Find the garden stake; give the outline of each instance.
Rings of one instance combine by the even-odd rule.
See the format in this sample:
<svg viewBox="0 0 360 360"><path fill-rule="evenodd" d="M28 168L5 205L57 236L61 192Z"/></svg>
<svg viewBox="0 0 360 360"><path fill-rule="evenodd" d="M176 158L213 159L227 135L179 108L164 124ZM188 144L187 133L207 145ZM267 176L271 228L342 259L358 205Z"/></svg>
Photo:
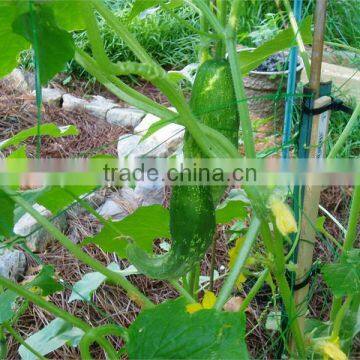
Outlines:
<svg viewBox="0 0 360 360"><path fill-rule="evenodd" d="M315 223L317 218L321 187L316 187L306 186L304 189L303 213L300 230L300 239L297 251L297 260L296 283L300 283L310 270L312 262L315 238L315 231L312 225ZM320 88L321 71L323 50L327 0L317 0L314 17L315 28L314 33L311 63L311 70L309 86L314 98L314 109L323 107L331 103L331 97L322 97L318 99ZM316 158L322 158L324 154L324 146L323 141L326 136L328 123L331 111L327 111L313 117L311 131L309 157ZM304 332L304 324L307 305L306 297L308 293L309 284L295 292L295 302L300 312L299 323L302 332Z"/></svg>

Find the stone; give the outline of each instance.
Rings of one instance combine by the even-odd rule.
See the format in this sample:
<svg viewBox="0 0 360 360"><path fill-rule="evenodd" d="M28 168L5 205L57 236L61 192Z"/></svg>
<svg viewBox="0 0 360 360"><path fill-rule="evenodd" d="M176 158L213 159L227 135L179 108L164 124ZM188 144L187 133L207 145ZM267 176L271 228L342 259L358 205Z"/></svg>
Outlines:
<svg viewBox="0 0 360 360"><path fill-rule="evenodd" d="M67 111L81 111L85 110L85 105L89 103L87 101L80 98L78 98L70 94L64 94L62 98L63 99L62 108Z"/></svg>
<svg viewBox="0 0 360 360"><path fill-rule="evenodd" d="M141 136L129 134L124 134L119 137L117 149L119 158L129 156L139 143L141 139Z"/></svg>
<svg viewBox="0 0 360 360"><path fill-rule="evenodd" d="M140 123L134 129L134 133L137 134L141 135L145 135L145 134L152 124L153 124L160 119L156 116L152 114L147 114Z"/></svg>
<svg viewBox="0 0 360 360"><path fill-rule="evenodd" d="M18 220L14 227L14 233L20 236L25 237L26 243L30 250L34 252L43 252L45 249L47 244L55 240L54 236L50 233L41 227L37 222L30 214L26 213ZM64 230L66 226L66 217L61 215L52 221L53 224L61 230ZM50 218L52 215L50 211L44 207L38 204L36 204L32 207L39 212L46 218Z"/></svg>
<svg viewBox="0 0 360 360"><path fill-rule="evenodd" d="M42 91L42 97L43 103L50 105L53 105L59 107L61 106L62 98L64 94L64 92L58 89L48 88L43 88ZM36 93L37 92L33 91L32 93L35 97Z"/></svg>
<svg viewBox="0 0 360 360"><path fill-rule="evenodd" d="M123 187L117 192L111 195L111 197L106 200L104 204L97 209L98 214L102 216L106 219L111 218L115 220L120 220L124 218L133 212L139 207L140 203L139 198L133 189L127 187Z"/></svg>
<svg viewBox="0 0 360 360"><path fill-rule="evenodd" d="M145 174L144 181L140 181L136 182L135 190L135 194L139 197L141 205L144 206L148 206L156 204L162 204L164 200L165 196L165 187L163 181L150 181Z"/></svg>
<svg viewBox="0 0 360 360"><path fill-rule="evenodd" d="M0 275L13 281L19 280L25 273L27 265L26 257L25 257L24 253L18 250L12 250L4 249L6 250L1 250L0 255Z"/></svg>
<svg viewBox="0 0 360 360"><path fill-rule="evenodd" d="M115 102L98 95L92 97L94 98L89 102L85 104L85 111L94 116L100 119L105 120L107 112L111 109L117 106Z"/></svg>
<svg viewBox="0 0 360 360"><path fill-rule="evenodd" d="M14 90L15 90L26 93L30 93L35 87L35 77L33 73L23 70L24 69L15 68L12 72L3 79L1 81L8 87Z"/></svg>
<svg viewBox="0 0 360 360"><path fill-rule="evenodd" d="M146 114L142 110L131 108L122 108L116 107L109 110L106 115L106 121L111 124L126 127L135 127L138 125L145 115Z"/></svg>

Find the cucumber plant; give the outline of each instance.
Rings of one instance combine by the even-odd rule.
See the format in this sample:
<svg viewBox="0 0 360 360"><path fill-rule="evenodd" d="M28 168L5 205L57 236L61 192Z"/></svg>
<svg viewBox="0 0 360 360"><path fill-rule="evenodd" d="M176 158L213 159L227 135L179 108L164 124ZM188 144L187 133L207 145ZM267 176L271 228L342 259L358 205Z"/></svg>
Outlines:
<svg viewBox="0 0 360 360"><path fill-rule="evenodd" d="M93 214L103 225L102 232L86 241L95 243L103 249L128 259L143 273L154 278L167 280L180 294L180 298L156 305L127 279L126 275L111 267L107 267L91 257L33 208L23 192L13 188L0 188L1 209L0 234L11 241L16 237L13 231L15 210L21 209L32 216L79 260L88 265L101 277L123 288L127 294L142 310L128 330L110 321L100 327L92 327L86 322L56 306L43 297L63 289L51 269L39 274L32 285L20 285L0 276L1 294L0 328L1 354L5 353L4 334L10 334L21 344L20 353L41 358L55 348L39 348L37 342L48 343L50 329L53 337L66 333L73 345L78 346L84 359L91 358L90 347L96 342L111 359L121 358L125 352L131 358L249 358L245 340L245 309L265 282L274 280L283 304L290 330L286 335L294 339L297 348L288 351L294 358L305 358L315 353L336 359L343 359L359 326L350 326L342 332L340 325L343 319L359 309L359 290L340 286L332 281L332 274L338 272L340 282L349 271L359 278L358 253L352 249L359 215L359 187L355 191L347 235L344 244L344 254L339 263L324 269L324 276L336 296L327 332L319 337L316 330L306 335L301 332L297 317L297 310L287 276L289 254L285 255L285 241L290 233L298 230L292 214L282 198L254 186L245 186L247 202L236 200L224 207L216 209L225 189L208 186L175 186L172 191L169 211L158 206L143 208L118 223L104 219L91 208L81 196L90 189L53 187L38 191L31 201L44 205L55 214L75 200ZM238 131L241 126L245 157L256 158L254 139L242 77L269 55L290 46L294 35L292 29L283 30L272 40L252 52L243 52L244 62L237 52L237 23L242 14L243 1L173 0L135 1L130 18L151 7L157 6L176 15L176 6L190 6L199 12L201 45L199 53L200 65L189 104L179 85L174 82L170 74L158 65L127 29L126 22L118 18L101 0L77 1L12 1L0 2L0 32L8 42L0 41L2 51L0 76L6 75L16 64L19 52L32 45L36 56L38 81L44 84L63 68L67 61L73 59L118 97L129 104L161 118L157 129L173 121L186 127L184 154L189 158L238 158ZM241 217L250 224L239 250L217 296L207 296L199 303L199 263L213 240L216 223ZM246 268L249 255L256 241L263 243L266 254L260 260L261 272L238 313L222 311L240 275ZM24 341L13 326L17 319L14 309L20 302L19 298L25 299L19 313L31 302L59 318L50 323L48 331L43 331ZM112 63L105 52L98 24L99 15L132 51L139 62ZM130 74L137 75L152 83L166 96L176 112L157 103L124 83L118 76ZM150 255L154 237L172 237L172 248L166 255ZM71 35L71 31L85 31L91 46L91 55L76 47ZM125 342L122 350L115 349L108 336L117 336ZM304 41L308 43L310 22L299 28ZM239 212L233 214L234 205ZM6 46L11 40L14 46Z"/></svg>

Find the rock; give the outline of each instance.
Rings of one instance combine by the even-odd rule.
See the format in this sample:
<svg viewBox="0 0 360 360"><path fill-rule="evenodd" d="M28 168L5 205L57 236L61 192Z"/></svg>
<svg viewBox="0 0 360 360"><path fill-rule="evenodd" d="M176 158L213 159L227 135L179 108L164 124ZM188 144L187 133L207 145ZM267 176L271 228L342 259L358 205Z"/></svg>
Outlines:
<svg viewBox="0 0 360 360"><path fill-rule="evenodd" d="M126 187L119 189L119 192L112 194L110 198L106 200L104 204L96 211L106 219L113 218L111 219L120 220L124 218L133 212L139 207L140 203L139 199L137 195L133 189Z"/></svg>
<svg viewBox="0 0 360 360"><path fill-rule="evenodd" d="M135 157L147 156L152 157L167 157L178 151L182 144L184 135L184 127L174 123L164 126L142 142L138 144L135 148L130 151L126 151L128 156L130 154ZM138 137L131 140L133 145L139 137L146 134L151 125L158 121L159 118L149 113L134 130L135 135L133 135ZM119 142L118 149L119 154L124 154L124 147L129 144ZM174 108L168 108L174 111Z"/></svg>
<svg viewBox="0 0 360 360"><path fill-rule="evenodd" d="M134 127L138 125L145 115L145 114L142 110L131 108L120 108L116 107L109 110L106 115L106 121L111 124L127 127Z"/></svg>
<svg viewBox="0 0 360 360"><path fill-rule="evenodd" d="M139 143L141 139L141 136L129 134L124 134L119 137L117 150L118 152L118 156L119 158L128 156L136 147Z"/></svg>
<svg viewBox="0 0 360 360"><path fill-rule="evenodd" d="M165 187L163 181L150 181L145 174L145 181L137 181L135 189L135 193L139 198L142 206L148 206L156 204L162 204L164 200L165 194Z"/></svg>
<svg viewBox="0 0 360 360"><path fill-rule="evenodd" d="M153 124L160 119L156 116L152 114L147 114L139 124L134 128L134 132L135 134L144 135L152 124Z"/></svg>
<svg viewBox="0 0 360 360"><path fill-rule="evenodd" d="M21 92L30 93L35 87L35 77L33 73L23 70L24 69L15 68L10 74L5 77L2 81L6 86L14 90L20 91Z"/></svg>
<svg viewBox="0 0 360 360"><path fill-rule="evenodd" d="M62 108L67 111L75 111L73 110L80 111L85 110L85 105L89 103L87 101L73 96L69 94L64 94L62 98L63 98Z"/></svg>
<svg viewBox="0 0 360 360"><path fill-rule="evenodd" d="M48 232L40 226L37 222L30 214L26 213L17 222L14 227L14 233L21 236L26 237L26 243L30 250L34 252L43 252L47 244L55 240L52 234ZM65 216L60 216L55 219L52 222L55 226L62 230L64 230L66 226L66 220ZM33 208L40 212L44 216L49 219L52 215L50 211L44 207L38 204L34 204Z"/></svg>
<svg viewBox="0 0 360 360"><path fill-rule="evenodd" d="M42 91L42 97L43 103L60 107L63 95L64 95L64 92L58 89L48 88L43 88ZM31 93L35 96L36 94L35 90Z"/></svg>
<svg viewBox="0 0 360 360"><path fill-rule="evenodd" d="M23 276L26 270L27 264L26 258L23 252L21 252L18 250L10 250L4 249L6 250L1 250L0 255L0 275L11 280L16 281Z"/></svg>
<svg viewBox="0 0 360 360"><path fill-rule="evenodd" d="M138 135L124 135L119 138L118 147L118 156L121 157L129 156L140 157L144 156L153 157L168 157L178 151L182 144L184 135L184 127L176 124L170 124L162 128L142 142L140 142L142 136Z"/></svg>
<svg viewBox="0 0 360 360"><path fill-rule="evenodd" d="M94 116L100 119L101 119L105 120L107 112L111 109L117 106L115 102L111 100L105 98L101 96L97 95L98 96L93 96L93 98L91 102L85 104L85 111Z"/></svg>

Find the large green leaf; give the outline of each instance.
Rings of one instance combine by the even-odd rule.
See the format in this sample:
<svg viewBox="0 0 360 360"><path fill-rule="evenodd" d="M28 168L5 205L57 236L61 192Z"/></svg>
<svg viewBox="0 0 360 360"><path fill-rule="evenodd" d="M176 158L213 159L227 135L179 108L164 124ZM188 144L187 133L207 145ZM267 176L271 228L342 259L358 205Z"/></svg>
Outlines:
<svg viewBox="0 0 360 360"><path fill-rule="evenodd" d="M224 224L228 223L233 220L244 220L247 216L247 212L248 214L247 208L249 204L249 201L245 193L242 189L232 189L229 194L225 201L218 206L215 213L216 215L216 220L217 224Z"/></svg>
<svg viewBox="0 0 360 360"><path fill-rule="evenodd" d="M53 213L51 214L56 214L71 204L75 201L74 196L80 197L82 195L89 193L94 190L94 186L63 186L65 187L57 186L45 187L37 198L37 202L45 207Z"/></svg>
<svg viewBox="0 0 360 360"><path fill-rule="evenodd" d="M247 359L248 355L245 343L245 317L243 313L220 312L212 309L208 310L201 310L192 314L186 313L185 300L181 299L174 301L168 301L149 310L142 311L129 329L129 341L127 345L129 359Z"/></svg>
<svg viewBox="0 0 360 360"><path fill-rule="evenodd" d="M282 31L276 35L273 39L266 42L257 48L253 50L244 50L239 53L239 55L241 62L241 70L244 75L258 67L260 64L270 56L280 51L288 49L295 44L295 36L291 27L287 29ZM312 16L307 16L300 25L299 28L303 40L305 44L312 44L312 39L311 26Z"/></svg>
<svg viewBox="0 0 360 360"><path fill-rule="evenodd" d="M62 126L58 126L53 123L49 123L41 125L40 130L42 136L50 136L55 138L69 136L74 135L78 135L78 130L74 125ZM3 150L11 146L15 146L28 139L37 135L38 131L37 127L34 127L21 131L9 139L0 142L0 150Z"/></svg>
<svg viewBox="0 0 360 360"><path fill-rule="evenodd" d="M51 1L48 5L52 7L57 25L62 28L68 31L83 30L86 26L83 16L83 5L88 6L88 4L82 0L63 0L59 1Z"/></svg>
<svg viewBox="0 0 360 360"><path fill-rule="evenodd" d="M340 258L338 263L323 265L322 271L324 279L327 284L331 289L336 297L339 297L347 295L351 295L360 294L360 249L354 249L343 254Z"/></svg>
<svg viewBox="0 0 360 360"><path fill-rule="evenodd" d="M48 354L62 346L68 343L73 346L77 346L82 337L84 333L81 329L74 327L70 324L61 319L57 318L49 323L49 324L39 331L30 336L26 341L28 344L42 355ZM19 353L22 359L27 360L35 360L38 358L28 350L22 345L21 345L19 349Z"/></svg>
<svg viewBox="0 0 360 360"><path fill-rule="evenodd" d="M5 237L10 237L14 235L13 231L14 223L14 215L15 205L11 198L7 195L5 191L0 188L0 235L2 235Z"/></svg>
<svg viewBox="0 0 360 360"><path fill-rule="evenodd" d="M13 32L12 25L13 21L20 15L28 10L28 2L12 0L2 0L0 3L0 78L1 78L11 72L16 66L18 62L19 52L30 47L30 43L20 35Z"/></svg>
<svg viewBox="0 0 360 360"><path fill-rule="evenodd" d="M169 214L168 210L159 205L139 207L136 211L122 220L117 222L113 222L110 220L108 224L104 226L100 233L93 237L89 237L84 240L84 244L95 243L105 251L110 252L115 252L122 258L126 258L126 248L128 244L128 238L130 238L141 248L150 253L152 252L152 247L153 241L157 238L170 238L169 223Z"/></svg>
<svg viewBox="0 0 360 360"><path fill-rule="evenodd" d="M13 26L14 32L22 36L34 45L35 38L38 44L38 57L41 83L45 85L54 75L63 70L67 62L73 58L75 50L74 43L71 34L57 26L54 16L52 8L44 5L34 7L33 13L29 12L21 15L14 21Z"/></svg>
<svg viewBox="0 0 360 360"><path fill-rule="evenodd" d="M84 275L81 280L80 280L74 284L72 292L68 301L69 303L76 300L90 301L93 293L99 288L102 283L106 281L107 277L98 272L91 272ZM112 263L107 266L107 268L120 274L125 277L131 275L139 273L132 265L128 269L120 270L119 264Z"/></svg>
<svg viewBox="0 0 360 360"><path fill-rule="evenodd" d="M1 293L0 294L0 324L1 324L10 320L15 314L16 308L15 303L18 296L17 294L9 290L7 290Z"/></svg>

